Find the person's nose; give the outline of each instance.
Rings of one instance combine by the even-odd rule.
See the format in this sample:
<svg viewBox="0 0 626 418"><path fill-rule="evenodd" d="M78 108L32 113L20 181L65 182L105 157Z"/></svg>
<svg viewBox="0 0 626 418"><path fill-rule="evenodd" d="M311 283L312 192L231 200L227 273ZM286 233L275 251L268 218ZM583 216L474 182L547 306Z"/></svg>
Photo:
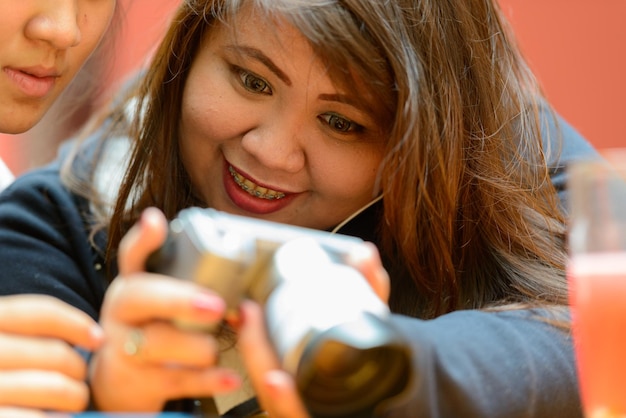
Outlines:
<svg viewBox="0 0 626 418"><path fill-rule="evenodd" d="M271 169L284 171L290 173L296 173L304 168L306 161L306 154L305 149L306 139L304 138L305 130L301 121L294 118L290 119L287 117L280 117L273 120L265 119L259 124L245 134L242 140L242 147L262 164Z"/></svg>
<svg viewBox="0 0 626 418"><path fill-rule="evenodd" d="M42 9L30 19L25 28L25 35L30 39L47 43L56 49L63 50L78 45L81 40L81 33L79 25L79 14L78 5L76 0L56 0L40 2L45 5Z"/></svg>

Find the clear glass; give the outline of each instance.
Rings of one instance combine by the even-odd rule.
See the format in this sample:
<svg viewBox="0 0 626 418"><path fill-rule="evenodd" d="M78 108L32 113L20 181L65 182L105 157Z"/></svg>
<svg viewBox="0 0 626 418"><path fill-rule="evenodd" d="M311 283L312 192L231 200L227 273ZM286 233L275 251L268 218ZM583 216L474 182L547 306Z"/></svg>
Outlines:
<svg viewBox="0 0 626 418"><path fill-rule="evenodd" d="M626 417L626 149L613 149L604 153L605 161L575 163L569 169L570 217L569 241L570 251L568 274L574 343L582 398L586 418Z"/></svg>

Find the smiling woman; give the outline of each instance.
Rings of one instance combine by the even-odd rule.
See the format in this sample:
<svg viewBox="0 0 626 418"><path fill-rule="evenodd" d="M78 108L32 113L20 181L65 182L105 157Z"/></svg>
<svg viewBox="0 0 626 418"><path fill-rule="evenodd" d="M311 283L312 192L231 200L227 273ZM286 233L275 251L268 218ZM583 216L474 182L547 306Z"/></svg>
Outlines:
<svg viewBox="0 0 626 418"><path fill-rule="evenodd" d="M391 310L388 326L406 337L413 374L404 394L351 416L581 417L574 358L568 326L565 262L564 167L570 160L595 156L593 149L551 109L516 45L495 0L183 0L149 67L98 120L74 148L64 150L53 164L23 176L0 195L0 245L13 243L13 251L0 254L0 262L8 277L0 282L0 291L9 294L35 290L49 292L100 320L106 334L105 344L90 358L89 377L94 408L107 411L193 410L209 397L216 411L230 417L252 416L264 408L270 416L307 417L310 402L278 359L268 338L261 306L247 301L239 305L242 321L233 321L220 294L199 284L144 270L147 258L165 242L168 224L184 209L197 205L251 218L353 235L372 243L329 278L340 282L354 266ZM352 293L330 285L307 301L324 316L329 299L351 301ZM307 250L290 257L295 272L309 268ZM208 335L179 325L183 322L222 330ZM219 263L217 254L208 254L207 270ZM298 309L296 300L284 300L285 305Z"/></svg>
<svg viewBox="0 0 626 418"><path fill-rule="evenodd" d="M373 188L385 148L388 129L381 117L374 117L364 109L374 108L374 103L367 104L366 95L347 84L343 85L333 82L324 63L299 31L285 20L276 18L271 24L249 7L238 14L231 28L224 26L212 32L203 39L191 68L182 98L180 142L181 159L188 173L196 195L204 204L220 210L247 216L263 215L265 219L320 229L330 228L376 197L380 191ZM208 96L214 98L210 107L205 105ZM348 192L344 184L352 185Z"/></svg>

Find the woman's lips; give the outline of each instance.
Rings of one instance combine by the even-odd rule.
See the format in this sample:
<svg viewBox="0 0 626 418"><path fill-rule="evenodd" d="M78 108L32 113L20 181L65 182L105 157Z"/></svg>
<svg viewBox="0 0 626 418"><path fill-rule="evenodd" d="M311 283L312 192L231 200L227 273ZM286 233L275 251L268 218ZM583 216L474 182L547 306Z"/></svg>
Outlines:
<svg viewBox="0 0 626 418"><path fill-rule="evenodd" d="M234 204L241 209L247 212L258 215L271 213L279 210L288 205L297 194L292 194L262 186L254 182L239 172L225 161L224 170L224 185L227 195Z"/></svg>
<svg viewBox="0 0 626 418"><path fill-rule="evenodd" d="M285 197L285 193L278 191L266 188L262 186L256 184L239 173L231 166L229 164L228 169L230 174L238 186L251 195L255 197L270 200L281 199Z"/></svg>
<svg viewBox="0 0 626 418"><path fill-rule="evenodd" d="M26 95L35 98L42 98L49 94L53 88L57 78L57 75L35 75L31 73L12 68L4 68L3 70L8 77L19 90Z"/></svg>

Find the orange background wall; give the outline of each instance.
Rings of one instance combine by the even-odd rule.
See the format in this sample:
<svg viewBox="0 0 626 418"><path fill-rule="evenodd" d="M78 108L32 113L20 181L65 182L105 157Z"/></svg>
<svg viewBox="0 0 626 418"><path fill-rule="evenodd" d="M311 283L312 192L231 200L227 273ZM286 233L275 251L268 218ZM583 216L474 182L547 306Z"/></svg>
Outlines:
<svg viewBox="0 0 626 418"><path fill-rule="evenodd" d="M155 47L169 20L175 8L181 0L118 0L124 9L124 26L121 38L118 42L121 47L116 58L116 70L119 75L124 75L145 61L145 56Z"/></svg>
<svg viewBox="0 0 626 418"><path fill-rule="evenodd" d="M512 23L523 51L543 86L548 98L557 110L589 140L598 148L626 147L626 0L500 0L500 4Z"/></svg>
<svg viewBox="0 0 626 418"><path fill-rule="evenodd" d="M554 107L575 127L598 148L626 147L626 23L626 0L498 0L512 23L520 45ZM126 10L126 22L115 64L118 77L122 77L132 69L142 64L158 39L174 7L181 0L118 0ZM0 153L11 169L18 173L30 168L37 159L31 154L42 148L27 135L20 137L0 138Z"/></svg>

